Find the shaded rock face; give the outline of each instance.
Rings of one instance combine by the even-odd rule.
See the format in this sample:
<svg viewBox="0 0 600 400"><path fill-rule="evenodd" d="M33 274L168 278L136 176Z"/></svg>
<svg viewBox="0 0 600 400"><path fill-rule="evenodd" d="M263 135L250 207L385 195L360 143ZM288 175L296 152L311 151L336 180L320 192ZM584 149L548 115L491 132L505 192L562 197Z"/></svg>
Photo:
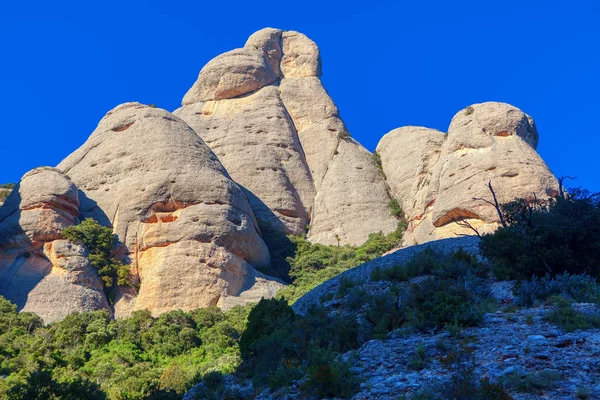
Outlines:
<svg viewBox="0 0 600 400"><path fill-rule="evenodd" d="M297 234L304 233L310 221L309 240L325 244L362 244L372 232L382 231L387 234L396 228L396 222L388 210L389 197L386 184L369 152L356 142L350 139L337 108L320 82L321 66L319 50L314 42L301 33L267 28L252 34L244 47L216 57L202 69L196 82L183 99L183 107L173 113L186 121L217 155L234 180L245 188L256 216L281 232ZM228 94L220 94L226 86Z"/></svg>
<svg viewBox="0 0 600 400"><path fill-rule="evenodd" d="M43 167L32 170L23 177L18 185L9 196L0 211L0 295L17 304L22 311L36 312L47 323L62 319L69 313L95 310L108 308L101 281L95 271L88 262L86 250L83 246L71 244L61 238L61 230L78 223L78 211L79 201L77 188L69 178L54 168Z"/></svg>
<svg viewBox="0 0 600 400"><path fill-rule="evenodd" d="M140 283L139 292L123 289L115 304L115 316L125 316L134 310L149 309L155 315L175 309L188 309L228 303L227 296L250 298L256 293L272 296L281 284L257 272L253 266L269 264L269 253L260 236L254 215L243 192L231 179L215 155L184 121L165 111L135 103L127 103L116 108L106 115L85 144L57 166L80 187L81 218L91 217L108 226L112 226L120 241L119 253L131 266L132 277Z"/></svg>
<svg viewBox="0 0 600 400"><path fill-rule="evenodd" d="M462 234L475 234L472 230L457 225L454 220L466 220L481 233L493 231L498 227L498 218L495 208L481 199L493 200L487 185L491 180L500 204L520 197L531 198L543 198L556 195L558 186L556 179L535 150L538 140L538 134L532 119L520 110L507 104L489 102L470 106L455 115L446 134L428 128L406 127L395 130L383 137L377 148L382 160L383 169L393 194L400 202L409 220L409 228L404 240L405 246Z"/></svg>

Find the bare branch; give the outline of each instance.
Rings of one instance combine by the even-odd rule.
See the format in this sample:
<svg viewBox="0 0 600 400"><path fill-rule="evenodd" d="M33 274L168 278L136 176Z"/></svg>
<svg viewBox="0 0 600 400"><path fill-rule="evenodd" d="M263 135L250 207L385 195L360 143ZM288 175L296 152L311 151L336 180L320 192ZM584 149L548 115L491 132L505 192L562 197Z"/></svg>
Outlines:
<svg viewBox="0 0 600 400"><path fill-rule="evenodd" d="M490 182L489 180L488 187L493 197L494 202L494 206L496 210L499 217L501 223L504 228L508 227L507 226L499 204L494 190L492 186L491 180Z"/></svg>
<svg viewBox="0 0 600 400"><path fill-rule="evenodd" d="M471 230L479 237L481 237L481 235L476 228L471 225L468 221L463 219L459 220L455 219L457 218L452 217L453 222L460 226L460 227L467 228ZM456 235L461 236L469 236L471 235L456 233Z"/></svg>
<svg viewBox="0 0 600 400"><path fill-rule="evenodd" d="M573 180L577 179L576 177L566 176L560 176L562 177L558 178L559 186L559 193L560 197L564 199L565 198L564 187L563 183L565 179L568 179Z"/></svg>

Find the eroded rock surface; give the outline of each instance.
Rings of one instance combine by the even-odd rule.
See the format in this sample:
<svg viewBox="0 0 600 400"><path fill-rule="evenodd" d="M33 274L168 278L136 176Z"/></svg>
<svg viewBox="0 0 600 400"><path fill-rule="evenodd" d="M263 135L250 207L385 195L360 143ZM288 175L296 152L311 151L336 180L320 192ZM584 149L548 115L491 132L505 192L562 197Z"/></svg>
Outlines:
<svg viewBox="0 0 600 400"><path fill-rule="evenodd" d="M223 304L229 296L249 296L254 291L273 294L281 284L256 272L254 266L269 264L269 253L260 236L254 215L243 192L231 179L215 155L184 121L163 110L145 106L138 103L126 103L114 109L105 116L85 144L58 165L82 190L80 211L83 217L91 217L113 228L121 243L119 252L131 265L132 277L140 283L139 292L123 290L115 305L115 316L126 316L133 310L148 309L155 315L175 309L188 309Z"/></svg>
<svg viewBox="0 0 600 400"><path fill-rule="evenodd" d="M299 234L304 233L310 221L309 240L325 244L362 244L372 232L383 231L388 234L396 228L397 222L389 213L387 188L380 172L366 149L351 139L335 105L321 84L321 65L319 49L314 42L301 33L267 28L252 34L243 48L216 57L203 68L197 81L182 101L183 107L175 112L197 132L218 156L235 181L244 186L256 216L281 232ZM216 95L225 84L236 88L235 95ZM232 78L232 70L236 77L244 75L243 84ZM273 73L263 80L262 70L268 70ZM363 216L369 216L369 223L364 223ZM252 59L240 55L252 54Z"/></svg>
<svg viewBox="0 0 600 400"><path fill-rule="evenodd" d="M62 319L69 313L95 310L108 308L101 280L88 262L86 250L83 246L71 244L62 239L61 233L63 229L78 223L78 213L79 200L77 188L70 179L57 169L46 167L41 167L28 172L6 200L6 204L0 210L0 295L17 304L20 310L35 312L47 323Z"/></svg>
<svg viewBox="0 0 600 400"><path fill-rule="evenodd" d="M234 180L244 188L253 210L257 217L284 233L303 234L310 218L310 211L315 193L313 184L295 128L281 100L276 86L267 86L254 93L240 98L198 103L178 109L175 113L186 121L211 148L223 163Z"/></svg>
<svg viewBox="0 0 600 400"><path fill-rule="evenodd" d="M557 181L535 149L538 141L538 135L533 119L512 105L489 102L470 106L455 115L446 135L432 129L409 127L397 129L384 136L377 147L388 182L394 195L401 203L409 219L409 230L404 239L405 246L462 234L475 234L471 229L457 225L455 221L467 221L481 233L490 232L498 227L498 217L495 208L482 199L493 200L487 184L491 182L501 204L519 197L543 199L557 194Z"/></svg>

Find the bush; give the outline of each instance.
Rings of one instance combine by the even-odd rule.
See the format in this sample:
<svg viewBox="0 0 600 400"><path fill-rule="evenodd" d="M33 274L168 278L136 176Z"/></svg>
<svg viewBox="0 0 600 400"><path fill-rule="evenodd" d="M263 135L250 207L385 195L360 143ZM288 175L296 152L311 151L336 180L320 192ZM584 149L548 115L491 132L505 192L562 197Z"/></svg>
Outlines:
<svg viewBox="0 0 600 400"><path fill-rule="evenodd" d="M505 390L502 383L495 383L490 381L489 378L479 378L475 373L475 364L473 356L470 352L463 350L459 350L448 366L452 371L449 381L435 387L421 390L409 397L412 400L501 400L511 400L513 399Z"/></svg>
<svg viewBox="0 0 600 400"><path fill-rule="evenodd" d="M561 377L560 372L542 371L520 377L519 374L510 374L504 377L503 380L504 385L513 390L524 393L540 393L546 390L556 387Z"/></svg>
<svg viewBox="0 0 600 400"><path fill-rule="evenodd" d="M391 199L388 204L388 206L390 210L391 215L398 219L400 219L404 218L404 214L402 209L400 205L396 199Z"/></svg>
<svg viewBox="0 0 600 400"><path fill-rule="evenodd" d="M302 388L305 393L315 393L320 396L331 395L347 396L356 386L346 365L338 360L338 354L359 347L357 326L354 318L341 316L330 316L323 308L311 308L304 317L295 315L285 300L262 300L249 315L247 328L240 341L240 347L243 360L242 371L253 379L256 388L267 385L274 389L289 386L292 382L308 375L308 384Z"/></svg>
<svg viewBox="0 0 600 400"><path fill-rule="evenodd" d="M108 398L112 400L133 399L177 399L211 370L230 374L240 365L238 342L246 323L251 307L237 307L225 313L213 308L189 312L175 311L153 318L148 311L136 311L131 317L114 321L106 310L71 314L61 321L45 327L37 316L29 313L17 313L17 307L0 297L0 374L7 377L0 380L0 398L97 399Z"/></svg>
<svg viewBox="0 0 600 400"><path fill-rule="evenodd" d="M371 280L398 282L406 282L418 276L427 276L423 281L409 285L400 295L400 299L392 297L393 305L387 305L386 310L398 310L393 318L396 322L387 328L397 327L398 321L422 331L428 331L441 329L447 326L456 327L476 326L482 322L484 314L494 308L494 302L491 296L489 286L485 280L489 273L486 265L478 261L476 257L460 249L452 253L446 253L428 248L414 255L407 263L384 269L378 268L374 269L371 275ZM390 331L380 327L374 331L378 337Z"/></svg>
<svg viewBox="0 0 600 400"><path fill-rule="evenodd" d="M574 310L571 303L566 299L559 296L554 296L549 300L555 304L557 308L546 316L546 320L551 323L560 327L566 331L571 332L576 330L595 329L600 328L600 313L585 313Z"/></svg>
<svg viewBox="0 0 600 400"><path fill-rule="evenodd" d="M427 332L437 330L447 326L466 327L478 326L483 320L483 316L489 309L491 303L488 285L483 281L473 277L467 277L454 280L450 279L429 278L417 284L413 284L404 301L401 309L405 316L407 323L419 330Z"/></svg>
<svg viewBox="0 0 600 400"><path fill-rule="evenodd" d="M499 279L526 279L536 276L541 277L547 274L555 276L566 272L570 274L587 274L595 278L600 278L600 207L599 196L580 189L573 189L568 195L533 204L524 199L515 200L501 206L501 210L507 225L490 234L482 236L480 247L483 255L492 261L494 273Z"/></svg>
<svg viewBox="0 0 600 400"><path fill-rule="evenodd" d="M414 370L419 371L427 367L429 361L427 356L425 347L423 343L419 342L415 351L415 355L409 360L408 365L409 368Z"/></svg>
<svg viewBox="0 0 600 400"><path fill-rule="evenodd" d="M467 275L474 275L481 278L486 278L489 274L487 265L479 261L476 256L468 253L461 248L451 253L447 253L427 247L425 250L412 256L410 260L404 264L396 265L386 269L376 268L371 272L371 279L377 281L405 282L420 275L434 275L441 278L450 278L452 279Z"/></svg>
<svg viewBox="0 0 600 400"><path fill-rule="evenodd" d="M268 336L276 334L282 329L287 330L287 327L291 326L294 321L296 316L285 300L281 299L262 299L250 313L248 317L248 323L240 341L240 351L243 358L258 357L257 353L261 350L258 342Z"/></svg>
<svg viewBox="0 0 600 400"><path fill-rule="evenodd" d="M128 266L113 258L112 253L114 249L115 236L110 228L102 226L95 220L88 218L83 221L78 225L65 228L62 232L63 237L71 242L84 244L88 249L89 253L88 258L92 267L96 269L104 284L105 288L111 288L117 285L122 286L131 285L131 281L129 277L130 273Z"/></svg>
<svg viewBox="0 0 600 400"><path fill-rule="evenodd" d="M303 392L309 394L313 394L320 398L327 398L331 397L338 398L349 398L358 391L358 383L350 370L349 365L336 359L334 353L315 349L311 354L308 370L308 378L306 382L302 387Z"/></svg>
<svg viewBox="0 0 600 400"><path fill-rule="evenodd" d="M366 242L362 245L357 247L351 246L329 246L310 243L305 237L287 236L294 244L296 251L293 257L287 259L290 266L290 275L293 280L292 284L279 292L278 296L286 299L291 303L320 284L334 277L351 268L380 256L396 247L401 241L406 225L405 220L400 220L396 231L386 235L380 232L371 234Z"/></svg>
<svg viewBox="0 0 600 400"><path fill-rule="evenodd" d="M581 302L596 303L600 301L600 286L595 279L587 275L572 275L565 273L552 277L548 275L541 278L534 276L528 281L521 282L516 286L515 291L517 298L517 304L528 307L545 302L551 297L557 295L564 297L574 302Z"/></svg>

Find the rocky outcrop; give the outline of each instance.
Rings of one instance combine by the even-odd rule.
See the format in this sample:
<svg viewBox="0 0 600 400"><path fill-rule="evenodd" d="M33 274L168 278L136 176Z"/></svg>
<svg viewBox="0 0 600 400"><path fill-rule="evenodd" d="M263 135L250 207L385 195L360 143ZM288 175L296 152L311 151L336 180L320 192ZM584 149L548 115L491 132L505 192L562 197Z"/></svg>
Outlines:
<svg viewBox="0 0 600 400"><path fill-rule="evenodd" d="M352 139L348 138L340 140L337 152L330 163L322 184L322 189L317 193L309 236L312 241L328 245L343 244L360 245L366 241L370 233L381 231L386 234L395 230L398 224L398 220L391 216L388 204L390 199L387 190L385 180L373 160L373 155Z"/></svg>
<svg viewBox="0 0 600 400"><path fill-rule="evenodd" d="M490 232L498 227L498 217L495 208L482 199L492 200L487 182L492 182L500 204L520 197L543 198L557 194L557 181L535 150L538 140L538 135L533 119L520 110L507 104L490 102L469 106L454 117L446 135L432 129L409 127L401 128L388 133L380 142L377 149L382 161L382 166L393 194L400 202L409 219L409 228L404 240L405 246L463 234L475 234L470 228L458 226L454 221L466 221L481 233Z"/></svg>
<svg viewBox="0 0 600 400"><path fill-rule="evenodd" d="M47 323L62 319L69 313L95 310L108 308L101 280L88 262L86 249L79 245L71 244L61 239L61 230L77 223L79 200L77 188L69 178L54 168L45 167L34 169L25 175L0 209L0 295L17 304L20 310L35 312Z"/></svg>
<svg viewBox="0 0 600 400"><path fill-rule="evenodd" d="M155 315L175 309L187 310L205 306L230 304L228 297L252 298L254 293L272 296L282 284L257 272L253 267L269 264L269 253L261 238L255 217L242 191L231 179L215 155L184 121L163 110L145 106L138 103L128 103L115 108L104 117L86 143L57 166L80 187L81 217L91 217L113 229L120 241L119 254L130 264L133 279L139 281L139 292L123 289L115 304L115 316L126 316L133 310L148 309Z"/></svg>
<svg viewBox="0 0 600 400"><path fill-rule="evenodd" d="M256 216L281 232L299 234L304 233L310 221L309 240L325 244L362 244L372 232L382 231L388 233L395 230L397 222L388 211L389 198L385 181L368 151L351 139L335 105L323 87L319 78L321 71L319 50L315 43L301 33L267 28L252 34L244 47L216 57L202 69L196 82L184 98L180 109L174 113L184 119L206 142L222 161L234 180L244 186Z"/></svg>
<svg viewBox="0 0 600 400"><path fill-rule="evenodd" d="M198 103L178 109L175 113L186 121L211 148L223 163L234 180L244 188L253 210L257 217L277 229L286 233L301 234L305 232L314 195L314 188L304 155L293 124L279 96L277 86L267 86L249 95L234 99Z"/></svg>

